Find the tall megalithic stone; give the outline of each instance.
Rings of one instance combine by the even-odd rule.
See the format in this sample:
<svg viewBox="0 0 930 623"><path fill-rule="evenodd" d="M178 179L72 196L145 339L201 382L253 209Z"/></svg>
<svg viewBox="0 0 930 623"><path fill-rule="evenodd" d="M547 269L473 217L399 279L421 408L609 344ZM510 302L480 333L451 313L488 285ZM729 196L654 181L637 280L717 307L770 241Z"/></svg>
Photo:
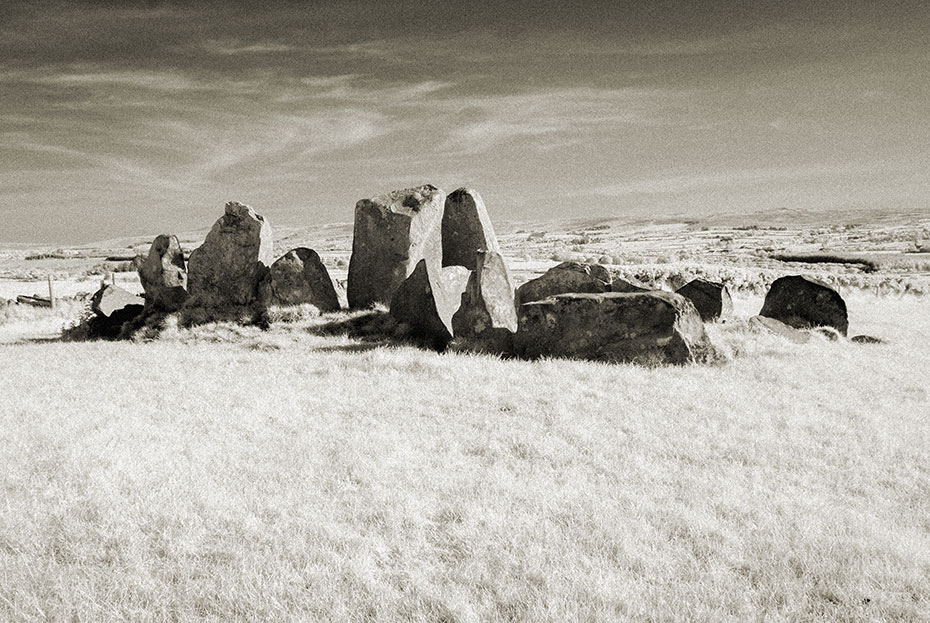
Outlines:
<svg viewBox="0 0 930 623"><path fill-rule="evenodd" d="M316 252L309 248L299 247L290 251L272 264L270 271L270 303L283 306L309 304L324 312L338 311L340 307L340 296L341 286L331 278L327 269Z"/></svg>
<svg viewBox="0 0 930 623"><path fill-rule="evenodd" d="M208 320L226 316L241 316L246 308L256 312L261 311L267 304L261 285L268 275L273 259L273 244L271 227L267 219L257 213L249 206L236 202L228 202L225 207L225 213L214 225L201 246L191 253L188 264L188 289L190 294L184 310L205 309L214 312L192 317L190 321Z"/></svg>
<svg viewBox="0 0 930 623"><path fill-rule="evenodd" d="M499 252L479 250L476 254L476 268L470 275L458 309L452 317L452 325L457 347L466 350L497 354L509 354L513 351L512 338L518 327L514 287L504 259Z"/></svg>
<svg viewBox="0 0 930 623"><path fill-rule="evenodd" d="M433 347L443 349L453 337L452 317L459 307L470 273L469 269L459 266L441 267L437 265L429 266L425 260L420 260L412 273L396 290L391 302L390 313L398 322L408 324L411 334L423 340Z"/></svg>
<svg viewBox="0 0 930 623"><path fill-rule="evenodd" d="M774 281L766 295L760 316L776 319L792 327L800 329L828 326L835 328L841 335L846 336L848 328L848 320L846 303L837 291L826 284L809 277L796 275L783 277Z"/></svg>
<svg viewBox="0 0 930 623"><path fill-rule="evenodd" d="M417 187L395 191L369 199L361 200L356 204L352 253L348 270L347 297L350 308L365 308L377 303L390 304L393 293L423 259L429 267L439 268L442 264L441 226L445 196L443 191L429 184Z"/></svg>
<svg viewBox="0 0 930 623"><path fill-rule="evenodd" d="M145 312L153 311L174 312L180 309L188 297L187 284L187 273L183 251L176 236L161 234L155 238L145 259L138 268L138 272L141 284L145 292Z"/></svg>
<svg viewBox="0 0 930 623"><path fill-rule="evenodd" d="M472 270L476 269L476 252L483 250L499 253L500 249L495 233L484 203L477 191L466 188L460 188L447 195L442 221L442 266L460 265Z"/></svg>
<svg viewBox="0 0 930 623"><path fill-rule="evenodd" d="M543 356L574 358L611 362L664 363L713 362L718 356L704 329L703 321L692 303L680 295L661 291L650 291L641 293L570 293L522 304L519 310L519 328L514 340L517 352L524 357L534 358Z"/></svg>

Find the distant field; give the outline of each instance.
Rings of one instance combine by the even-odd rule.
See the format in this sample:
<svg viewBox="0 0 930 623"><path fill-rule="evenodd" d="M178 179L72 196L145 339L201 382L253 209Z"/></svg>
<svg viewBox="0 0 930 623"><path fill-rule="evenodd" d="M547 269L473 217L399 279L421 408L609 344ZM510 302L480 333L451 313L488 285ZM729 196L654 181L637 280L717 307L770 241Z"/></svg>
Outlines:
<svg viewBox="0 0 930 623"><path fill-rule="evenodd" d="M392 347L312 334L314 320L260 331L226 324L169 332L150 343L49 343L0 346L0 487L0 620L617 621L896 621L930 620L930 421L927 417L930 321L924 297L893 298L851 293L851 331L884 336L890 345L862 346L816 339L801 346L749 331L739 323L710 327L714 338L731 359L724 366L656 368L560 361L522 362ZM757 312L760 297L736 299L738 317Z"/></svg>

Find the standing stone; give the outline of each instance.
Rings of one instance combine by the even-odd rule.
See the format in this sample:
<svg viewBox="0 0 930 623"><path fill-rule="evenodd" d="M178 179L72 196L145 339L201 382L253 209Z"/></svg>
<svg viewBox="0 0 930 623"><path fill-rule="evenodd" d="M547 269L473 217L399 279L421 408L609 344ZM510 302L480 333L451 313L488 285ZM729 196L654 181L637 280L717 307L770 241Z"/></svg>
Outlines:
<svg viewBox="0 0 930 623"><path fill-rule="evenodd" d="M138 272L141 284L145 292L145 300L146 310L153 310L172 312L179 310L187 298L187 274L184 255L177 237L163 234L155 238L145 259L138 268Z"/></svg>
<svg viewBox="0 0 930 623"><path fill-rule="evenodd" d="M820 281L803 276L787 276L775 280L767 293L760 315L778 320L790 326L801 329L823 326L832 326L843 336L847 335L848 323L846 303L835 290Z"/></svg>
<svg viewBox="0 0 930 623"><path fill-rule="evenodd" d="M500 253L499 245L483 201L477 191L466 188L459 188L448 195L446 199L441 228L442 248L442 266L460 265L472 270L476 270L476 251L485 250Z"/></svg>
<svg viewBox="0 0 930 623"><path fill-rule="evenodd" d="M554 295L569 293L601 293L610 291L611 276L608 270L599 264L588 264L568 261L560 264L550 269L541 276L525 283L518 288L517 297L522 304L547 298Z"/></svg>
<svg viewBox="0 0 930 623"><path fill-rule="evenodd" d="M725 284L701 279L694 279L677 290L676 293L688 298L695 306L704 321L716 320L729 314L732 310L732 300L729 292Z"/></svg>
<svg viewBox="0 0 930 623"><path fill-rule="evenodd" d="M441 225L445 193L432 185L424 185L419 187L396 191L373 198L360 200L356 205L353 244L348 273L347 291L348 303L351 308L364 308L380 302L389 305L394 292L413 271L419 261L425 259L429 266L441 267Z"/></svg>
<svg viewBox="0 0 930 623"><path fill-rule="evenodd" d="M480 352L503 354L512 352L512 338L518 327L514 287L504 259L497 251L479 251L476 255L476 270L470 274L459 308L452 317L453 336L463 348Z"/></svg>
<svg viewBox="0 0 930 623"><path fill-rule="evenodd" d="M225 213L214 225L202 245L191 253L188 264L188 286L191 297L190 305L218 309L242 307L266 303L260 300L259 286L268 273L273 257L273 244L271 227L267 220L248 206L235 202L228 202L225 207Z"/></svg>
<svg viewBox="0 0 930 623"><path fill-rule="evenodd" d="M679 364L714 360L716 352L705 332L703 323L692 303L680 295L659 291L642 293L575 293L558 295L541 300L522 304L519 311L519 329L515 337L515 345L518 353L531 358L543 356L564 357L613 362L666 363Z"/></svg>
<svg viewBox="0 0 930 623"><path fill-rule="evenodd" d="M270 271L270 300L272 304L288 306L306 304L313 305L322 312L338 311L340 307L339 286L330 276L327 269L316 252L308 248L300 247L290 251L272 264Z"/></svg>
<svg viewBox="0 0 930 623"><path fill-rule="evenodd" d="M391 302L390 313L398 322L409 324L412 334L426 341L436 348L444 348L453 337L452 317L458 309L470 274L469 270L461 266L439 267L430 267L425 260L420 260L413 272L396 290Z"/></svg>

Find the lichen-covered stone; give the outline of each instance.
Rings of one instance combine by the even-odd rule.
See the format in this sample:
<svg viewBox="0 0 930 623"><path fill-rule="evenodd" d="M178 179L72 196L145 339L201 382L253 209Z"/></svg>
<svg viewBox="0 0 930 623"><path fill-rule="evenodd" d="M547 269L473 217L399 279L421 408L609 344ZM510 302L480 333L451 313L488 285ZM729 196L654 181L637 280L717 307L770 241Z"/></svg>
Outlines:
<svg viewBox="0 0 930 623"><path fill-rule="evenodd" d="M180 309L188 297L187 286L187 274L183 250L176 236L164 234L155 237L148 254L138 267L138 272L141 284L145 292L145 305L147 311L175 312Z"/></svg>
<svg viewBox="0 0 930 623"><path fill-rule="evenodd" d="M504 259L499 252L481 251L476 254L476 268L470 275L458 309L452 317L452 326L457 345L466 350L498 354L507 354L513 350L512 339L518 327L514 287Z"/></svg>
<svg viewBox="0 0 930 623"><path fill-rule="evenodd" d="M446 197L441 229L442 247L442 266L460 265L472 270L476 270L476 252L483 251L500 252L499 245L484 203L477 191L466 188L459 188Z"/></svg>
<svg viewBox="0 0 930 623"><path fill-rule="evenodd" d="M309 304L324 312L338 311L340 307L339 285L331 278L327 269L316 252L311 249L300 247L290 251L272 264L270 271L270 304L288 306Z"/></svg>
<svg viewBox="0 0 930 623"><path fill-rule="evenodd" d="M390 308L390 313L398 322L409 325L411 334L421 339L436 348L444 348L453 337L452 319L460 304L470 273L466 268L460 266L440 267L429 267L426 260L420 260L413 272L395 291Z"/></svg>
<svg viewBox="0 0 930 623"><path fill-rule="evenodd" d="M694 279L680 288L676 292L690 300L695 306L704 321L718 320L732 313L732 299L725 284L701 279Z"/></svg>
<svg viewBox="0 0 930 623"><path fill-rule="evenodd" d="M833 288L815 279L798 275L783 277L775 280L769 290L759 315L775 319L795 328L802 329L824 326L832 326L843 336L847 335L848 325L847 307L844 300Z"/></svg>

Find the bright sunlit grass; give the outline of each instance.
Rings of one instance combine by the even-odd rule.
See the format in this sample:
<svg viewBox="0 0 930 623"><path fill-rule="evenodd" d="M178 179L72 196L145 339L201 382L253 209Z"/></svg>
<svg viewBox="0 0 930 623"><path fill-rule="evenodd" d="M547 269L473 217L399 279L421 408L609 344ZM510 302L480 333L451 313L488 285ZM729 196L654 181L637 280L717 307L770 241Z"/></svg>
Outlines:
<svg viewBox="0 0 930 623"><path fill-rule="evenodd" d="M928 620L930 614L930 422L927 417L930 321L923 298L885 299L864 295L851 299L851 329L892 339L890 345L866 346L815 339L801 346L730 324L711 327L712 336L733 359L723 366L654 368L561 361L524 362L361 343L348 338L311 335L301 325L267 331L223 325L170 331L159 341L144 343L77 343L0 346L0 620L193 620L427 621ZM737 310L755 313L758 301L738 301Z"/></svg>

